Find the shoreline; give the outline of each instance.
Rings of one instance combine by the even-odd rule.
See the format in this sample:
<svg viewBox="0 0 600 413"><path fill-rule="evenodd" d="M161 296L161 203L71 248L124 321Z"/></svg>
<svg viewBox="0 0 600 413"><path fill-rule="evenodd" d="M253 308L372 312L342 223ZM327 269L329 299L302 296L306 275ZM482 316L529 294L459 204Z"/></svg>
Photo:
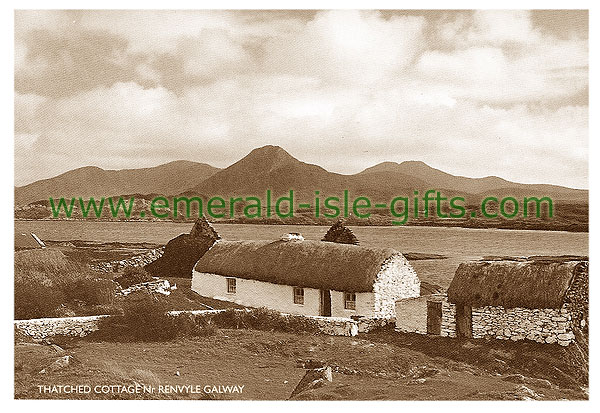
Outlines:
<svg viewBox="0 0 600 413"><path fill-rule="evenodd" d="M502 225L478 225L482 222L480 221L472 225L461 225L456 223L428 222L399 225L388 224L379 222L375 223L363 222L347 222L346 226L353 227L424 227L449 228L476 229L486 230L495 229L501 230L532 231L544 231L578 233L589 233L589 226L581 224L561 225L554 226L526 225L521 227L517 227L508 224ZM13 218L14 222L72 222L105 223L157 223L182 224L193 224L196 220L174 220L158 219L154 220L142 219L69 219L42 218L38 219L18 218ZM257 220L250 222L243 220L233 219L235 220L221 220L211 221L211 223L216 224L255 225L261 225L278 226L282 225L297 226L315 226L315 227L331 225L331 222L295 222L291 221L271 222L266 222Z"/></svg>

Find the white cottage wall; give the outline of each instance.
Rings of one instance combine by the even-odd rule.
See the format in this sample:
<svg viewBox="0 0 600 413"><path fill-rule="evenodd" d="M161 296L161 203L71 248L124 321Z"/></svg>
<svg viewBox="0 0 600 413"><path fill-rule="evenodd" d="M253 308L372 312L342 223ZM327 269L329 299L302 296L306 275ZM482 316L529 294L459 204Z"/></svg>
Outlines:
<svg viewBox="0 0 600 413"><path fill-rule="evenodd" d="M265 307L285 313L305 315L319 315L320 299L320 293L318 289L304 288L304 305L293 303L293 286L283 285L253 280L231 277L225 277L220 275L205 273L201 273L194 271L192 281L192 290L203 296L211 297L220 300L234 302L240 305L252 307ZM227 278L236 278L236 293L227 293Z"/></svg>
<svg viewBox="0 0 600 413"><path fill-rule="evenodd" d="M219 275L194 271L192 279L192 290L200 295L251 307L265 307L285 313L305 315L320 315L320 290L311 288L304 288L304 305L294 304L293 299L293 286L284 285L232 277L227 277ZM344 308L344 292L331 290L331 317L343 317L360 316L371 317L376 316L374 309L374 294L368 292L356 293L356 310L348 310ZM227 293L227 278L236 278L236 294Z"/></svg>

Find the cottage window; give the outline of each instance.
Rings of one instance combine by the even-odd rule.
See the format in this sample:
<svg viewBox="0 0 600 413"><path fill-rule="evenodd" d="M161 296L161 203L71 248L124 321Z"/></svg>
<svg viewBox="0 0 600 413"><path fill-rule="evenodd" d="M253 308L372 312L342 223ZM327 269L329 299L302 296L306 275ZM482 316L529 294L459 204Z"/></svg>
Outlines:
<svg viewBox="0 0 600 413"><path fill-rule="evenodd" d="M355 310L356 308L356 294L354 293L350 293L346 292L345 294L344 292L344 308L350 310Z"/></svg>
<svg viewBox="0 0 600 413"><path fill-rule="evenodd" d="M304 303L304 289L299 287L294 287L293 292L293 300L294 304L298 304L303 305Z"/></svg>
<svg viewBox="0 0 600 413"><path fill-rule="evenodd" d="M227 293L235 294L236 292L236 279L234 278L227 278Z"/></svg>

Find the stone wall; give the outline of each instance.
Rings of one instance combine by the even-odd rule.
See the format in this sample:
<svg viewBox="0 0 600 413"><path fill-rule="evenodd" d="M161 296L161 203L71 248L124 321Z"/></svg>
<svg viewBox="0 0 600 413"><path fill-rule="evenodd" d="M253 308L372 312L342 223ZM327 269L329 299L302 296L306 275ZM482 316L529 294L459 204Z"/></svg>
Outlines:
<svg viewBox="0 0 600 413"><path fill-rule="evenodd" d="M488 337L492 338L517 341L526 339L542 343L557 343L563 346L567 346L575 339L571 326L571 315L566 306L560 309L539 309L517 308L505 309L501 307L486 306L472 309L472 324L473 338L483 338Z"/></svg>
<svg viewBox="0 0 600 413"><path fill-rule="evenodd" d="M24 320L15 320L13 325L25 334L37 340L57 335L78 336L82 337L98 329L98 324L99 320L110 316L106 315L101 315L97 316L77 317L55 318L48 318Z"/></svg>
<svg viewBox="0 0 600 413"><path fill-rule="evenodd" d="M104 272L115 272L126 267L144 266L156 260L162 256L164 252L164 247L152 249L145 253L125 259L106 262L102 262L90 264L92 270Z"/></svg>
<svg viewBox="0 0 600 413"><path fill-rule="evenodd" d="M450 337L456 337L456 308L455 304L449 303L446 296L442 301L442 308L441 331L441 336Z"/></svg>
<svg viewBox="0 0 600 413"><path fill-rule="evenodd" d="M474 339L489 338L518 341L526 339L542 343L557 343L563 346L568 346L575 338L572 329L572 317L567 303L560 309L539 309L517 308L506 309L500 306L496 307L492 306L476 307L472 309L472 335ZM444 298L442 306L441 336L456 337L456 306Z"/></svg>
<svg viewBox="0 0 600 413"><path fill-rule="evenodd" d="M110 315L101 315L99 316L36 319L26 320L15 320L13 325L25 334L36 340L40 340L57 335L77 336L82 337L94 331L98 330L98 321ZM281 313L288 317L305 317L315 321L320 332L324 334L346 336L354 336L358 334L359 330L359 322L348 318L338 317L305 316ZM214 315L227 310L191 310L189 311L172 311L168 314L176 316L187 313L211 319ZM366 324L362 326L364 331L368 331ZM235 310L236 311L249 311L243 309Z"/></svg>
<svg viewBox="0 0 600 413"><path fill-rule="evenodd" d="M334 317L312 316L300 315L296 314L280 313L282 316L294 318L306 318L315 321L321 333L330 335L355 336L359 331L359 326L362 324L363 331L368 331L367 320L360 320L358 321L342 317ZM204 316L208 319L219 313L227 311L227 310L222 309L220 310L190 310L172 311L168 313L175 316L185 314L190 314ZM372 324L368 324L372 328L375 324L380 325L381 321L372 321ZM252 311L248 309L235 309L234 311L239 312Z"/></svg>
<svg viewBox="0 0 600 413"><path fill-rule="evenodd" d="M117 296L118 295L126 296L136 291L145 291L151 293L157 293L165 295L170 295L171 289L172 288L168 280L156 280L148 282L136 284L125 289L123 289L117 292Z"/></svg>

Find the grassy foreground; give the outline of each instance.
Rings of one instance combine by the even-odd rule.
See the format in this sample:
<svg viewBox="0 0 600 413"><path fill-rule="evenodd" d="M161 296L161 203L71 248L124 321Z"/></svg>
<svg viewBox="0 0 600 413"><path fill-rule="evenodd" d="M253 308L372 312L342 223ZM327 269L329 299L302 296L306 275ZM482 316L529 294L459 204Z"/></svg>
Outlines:
<svg viewBox="0 0 600 413"><path fill-rule="evenodd" d="M585 378L579 377L576 367L570 364L563 348L532 343L465 341L396 333L389 329L354 337L344 337L251 330L220 329L212 336L180 339L161 343L122 343L93 341L89 338L55 340L65 352L50 345L19 342L15 344L15 397L22 399L36 398L163 399L244 399L286 400L306 371L298 366L298 361L314 360L323 361L334 368L333 382L321 388L299 394L299 399L374 400L443 400L586 399ZM99 394L41 394L37 385L73 384L78 385L124 385L141 383L151 386L179 385L206 386L244 386L242 393L194 393L131 394L123 393ZM70 365L55 371L39 372L59 357L65 355L73 356Z"/></svg>

